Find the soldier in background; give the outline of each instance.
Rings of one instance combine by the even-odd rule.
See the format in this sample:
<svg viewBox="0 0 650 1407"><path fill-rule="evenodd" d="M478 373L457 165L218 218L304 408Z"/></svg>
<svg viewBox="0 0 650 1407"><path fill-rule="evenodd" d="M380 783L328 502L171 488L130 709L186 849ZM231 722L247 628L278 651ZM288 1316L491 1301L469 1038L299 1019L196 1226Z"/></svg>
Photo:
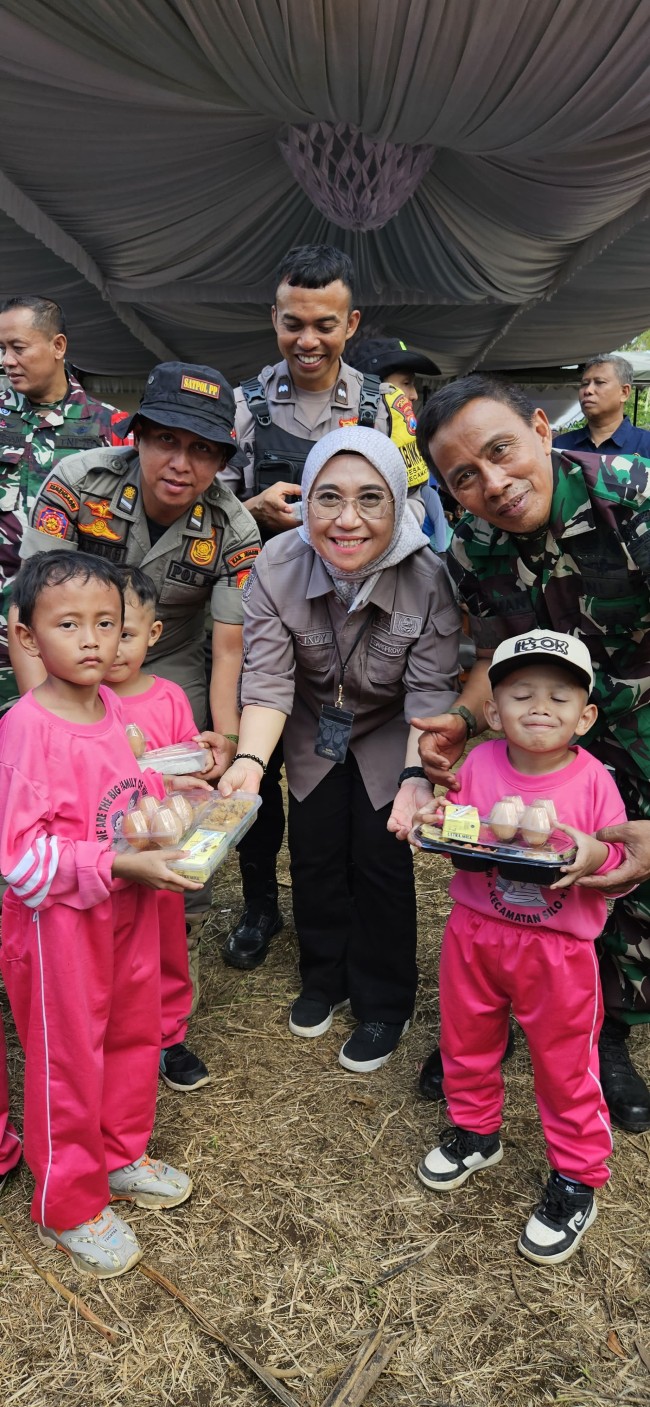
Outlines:
<svg viewBox="0 0 650 1407"><path fill-rule="evenodd" d="M548 419L520 389L474 374L444 388L429 399L420 418L417 440L445 485L465 511L452 536L447 561L463 601L468 605L478 660L454 709L446 715L412 722L426 731L419 746L428 779L455 790L458 786L452 768L462 755L467 739L486 727L482 705L489 692L487 672L492 652L503 640L543 626L581 638L590 651L595 677L593 696L600 715L583 744L612 770L633 824L616 828L616 840L638 844L638 820L650 820L650 465L635 455L606 456L553 449ZM650 880L625 894L629 864L621 870L623 897L617 898L602 937L600 969L606 1015L599 1042L600 1077L612 1121L631 1133L650 1129L650 1091L630 1060L626 1043L632 1027L650 1022ZM436 1050L423 1070L426 1094L442 1097L442 1067Z"/></svg>
<svg viewBox="0 0 650 1407"><path fill-rule="evenodd" d="M87 395L78 380L67 371L65 361L67 342L64 316L58 304L49 298L27 295L7 298L0 305L0 354L6 379L0 389L0 711L4 711L19 695L9 659L7 621L11 588L20 564L20 545L33 503L43 482L63 458L83 450L121 443L112 430L124 413Z"/></svg>

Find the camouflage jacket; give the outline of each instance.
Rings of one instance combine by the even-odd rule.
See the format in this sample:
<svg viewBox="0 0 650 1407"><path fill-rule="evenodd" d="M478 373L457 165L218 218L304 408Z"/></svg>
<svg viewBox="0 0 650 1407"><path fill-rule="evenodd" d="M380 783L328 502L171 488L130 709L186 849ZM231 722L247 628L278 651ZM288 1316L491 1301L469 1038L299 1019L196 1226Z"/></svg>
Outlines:
<svg viewBox="0 0 650 1407"><path fill-rule="evenodd" d="M124 413L87 395L78 381L69 374L67 395L55 404L36 406L6 383L0 385L0 709L16 697L16 688L9 662L7 639L7 615L12 584L20 564L20 542L33 504L44 480L61 460L84 449L123 443L114 433L114 426Z"/></svg>
<svg viewBox="0 0 650 1407"><path fill-rule="evenodd" d="M554 486L549 523L537 534L517 538L467 513L456 526L448 553L448 567L469 610L473 638L479 649L493 650L501 640L539 625L580 637L590 650L595 672L594 698L602 716L589 737L608 735L629 755L630 767L650 777L650 613L650 461L636 456L612 456L552 451Z"/></svg>

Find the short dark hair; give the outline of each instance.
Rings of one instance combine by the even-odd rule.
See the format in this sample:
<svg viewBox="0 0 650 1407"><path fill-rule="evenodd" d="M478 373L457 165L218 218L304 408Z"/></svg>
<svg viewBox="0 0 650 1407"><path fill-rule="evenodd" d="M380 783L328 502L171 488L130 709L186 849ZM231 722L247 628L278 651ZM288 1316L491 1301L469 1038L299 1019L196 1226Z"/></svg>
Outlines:
<svg viewBox="0 0 650 1407"><path fill-rule="evenodd" d="M20 622L28 627L32 624L34 608L41 593L47 588L62 585L71 580L80 577L85 581L96 580L108 586L114 586L119 593L123 620L124 608L123 588L118 568L105 559L81 552L56 550L37 553L23 563L13 585L11 603L17 607Z"/></svg>
<svg viewBox="0 0 650 1407"><path fill-rule="evenodd" d="M611 364L620 385L632 385L634 381L634 367L628 359L617 353L610 354L598 354L585 359L580 368L581 377L591 367Z"/></svg>
<svg viewBox="0 0 650 1407"><path fill-rule="evenodd" d="M450 421L471 401L477 399L494 400L506 405L528 425L532 424L536 407L527 394L520 388L481 374L476 373L450 383L430 396L419 416L416 435L418 448L426 463L436 470L428 448L429 441L438 430Z"/></svg>
<svg viewBox="0 0 650 1407"><path fill-rule="evenodd" d="M152 607L155 612L157 608L158 600L155 585L151 577L137 567L130 565L117 568L124 595L128 592L135 597L142 607Z"/></svg>
<svg viewBox="0 0 650 1407"><path fill-rule="evenodd" d="M289 250L280 262L276 270L275 281L275 293L282 282L286 282L290 285L312 289L319 289L339 280L349 289L351 305L355 298L355 271L351 258L337 247L322 244L316 245L296 246Z"/></svg>
<svg viewBox="0 0 650 1407"><path fill-rule="evenodd" d="M22 308L30 309L34 326L51 337L61 334L66 335L66 327L64 315L60 305L52 299L36 295L15 295L0 302L0 314Z"/></svg>

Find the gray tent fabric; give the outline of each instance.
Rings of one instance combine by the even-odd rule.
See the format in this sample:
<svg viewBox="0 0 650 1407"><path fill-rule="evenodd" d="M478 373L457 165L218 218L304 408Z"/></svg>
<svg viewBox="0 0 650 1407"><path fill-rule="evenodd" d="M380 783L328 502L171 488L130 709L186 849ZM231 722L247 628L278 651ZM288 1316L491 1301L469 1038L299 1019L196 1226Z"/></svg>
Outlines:
<svg viewBox="0 0 650 1407"><path fill-rule="evenodd" d="M0 126L3 136L0 164L0 294L37 290L61 299L70 318L72 359L98 376L140 377L156 359L174 357L216 364L235 381L276 357L269 315L275 265L291 244L335 242L355 258L366 329L401 337L431 355L447 376L469 370L574 362L596 348L616 346L650 324L650 99L648 85L650 6L642 0L392 0L0 0ZM316 123L356 127L374 142L431 149L413 193L380 229L342 229L316 209L281 153L289 129Z"/></svg>

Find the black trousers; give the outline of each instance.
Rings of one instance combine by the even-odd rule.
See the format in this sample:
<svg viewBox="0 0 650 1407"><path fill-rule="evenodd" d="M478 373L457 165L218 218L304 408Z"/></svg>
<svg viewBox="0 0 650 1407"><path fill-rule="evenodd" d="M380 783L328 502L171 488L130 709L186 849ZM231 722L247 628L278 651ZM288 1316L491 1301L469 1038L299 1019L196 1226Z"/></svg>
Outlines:
<svg viewBox="0 0 650 1407"><path fill-rule="evenodd" d="M402 1022L412 1014L417 984L416 948L417 934L415 887L410 847L385 829L392 806L374 810L352 753L335 767L302 803L289 794L289 836L294 916L299 942L303 994L334 1003L349 996L354 1016L360 1021Z"/></svg>
<svg viewBox="0 0 650 1407"><path fill-rule="evenodd" d="M283 843L285 825L284 806L280 780L283 763L283 748L281 740L273 751L260 787L261 806L255 824L243 839L238 848L244 903L267 913L273 912L277 904L278 892L276 873L277 856Z"/></svg>

